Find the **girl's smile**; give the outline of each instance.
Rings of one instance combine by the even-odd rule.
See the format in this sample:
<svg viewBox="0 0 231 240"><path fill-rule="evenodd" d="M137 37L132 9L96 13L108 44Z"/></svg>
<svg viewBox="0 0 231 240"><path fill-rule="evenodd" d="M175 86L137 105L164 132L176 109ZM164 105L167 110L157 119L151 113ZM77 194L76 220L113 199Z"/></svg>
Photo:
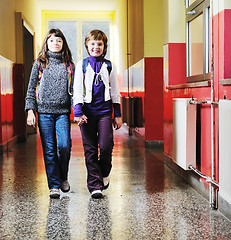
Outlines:
<svg viewBox="0 0 231 240"><path fill-rule="evenodd" d="M87 45L88 47L89 54L94 57L98 57L102 55L103 53L104 48L104 44L102 40L90 40Z"/></svg>

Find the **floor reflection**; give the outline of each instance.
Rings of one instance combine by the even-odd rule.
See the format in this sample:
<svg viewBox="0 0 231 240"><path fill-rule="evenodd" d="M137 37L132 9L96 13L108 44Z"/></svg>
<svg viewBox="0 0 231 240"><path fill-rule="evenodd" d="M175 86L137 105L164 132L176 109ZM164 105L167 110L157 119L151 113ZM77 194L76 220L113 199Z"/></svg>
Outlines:
<svg viewBox="0 0 231 240"><path fill-rule="evenodd" d="M49 209L48 213L46 231L46 239L63 239L67 240L71 239L69 219L68 212L68 208L70 199L69 196L64 196L60 199L50 199Z"/></svg>
<svg viewBox="0 0 231 240"><path fill-rule="evenodd" d="M71 186L71 191L67 193L61 193L61 199L50 199L42 153L41 142L38 135L30 135L26 143L16 145L11 151L0 158L0 239L7 240L21 239L26 240L36 239L91 240L101 239L110 240L119 240L136 239L141 240L160 239L173 240L177 239L188 240L208 239L227 240L231 239L231 223L217 211L212 211L207 201L163 163L163 152L151 149L145 149L144 143L134 136L128 136L127 130L121 129L115 132L115 145L113 153L113 166L110 178L110 186L104 193L104 199L91 199L86 184L87 177L83 150L80 133L78 126L72 125L72 132L73 145L70 166L70 174L69 179Z"/></svg>
<svg viewBox="0 0 231 240"><path fill-rule="evenodd" d="M163 192L165 187L165 165L159 160L149 152L146 152L145 155L145 171L146 185L146 189L148 193Z"/></svg>
<svg viewBox="0 0 231 240"><path fill-rule="evenodd" d="M88 207L87 224L87 239L90 240L108 240L112 239L111 230L111 224L112 224L109 211L109 202L107 196L105 196L101 199L92 199L92 197L89 201Z"/></svg>

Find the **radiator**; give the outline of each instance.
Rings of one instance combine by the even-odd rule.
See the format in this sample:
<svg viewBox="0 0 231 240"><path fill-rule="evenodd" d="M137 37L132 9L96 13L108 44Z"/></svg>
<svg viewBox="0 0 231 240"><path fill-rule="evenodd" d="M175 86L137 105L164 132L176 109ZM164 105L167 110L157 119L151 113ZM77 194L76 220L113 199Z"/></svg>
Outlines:
<svg viewBox="0 0 231 240"><path fill-rule="evenodd" d="M228 202L231 203L231 100L219 100L219 192L220 196Z"/></svg>
<svg viewBox="0 0 231 240"><path fill-rule="evenodd" d="M174 98L173 101L173 159L179 166L185 170L189 170L188 167L190 165L196 167L196 105L189 104L190 99L186 98Z"/></svg>

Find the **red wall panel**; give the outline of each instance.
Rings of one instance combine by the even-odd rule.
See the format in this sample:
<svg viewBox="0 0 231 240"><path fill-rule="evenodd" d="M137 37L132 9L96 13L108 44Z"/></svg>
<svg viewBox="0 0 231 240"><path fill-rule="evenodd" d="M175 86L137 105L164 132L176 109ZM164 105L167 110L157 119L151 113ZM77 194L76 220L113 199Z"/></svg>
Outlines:
<svg viewBox="0 0 231 240"><path fill-rule="evenodd" d="M186 44L184 43L169 43L168 46L168 52L169 60L168 58L169 70L169 85L183 84L186 83Z"/></svg>
<svg viewBox="0 0 231 240"><path fill-rule="evenodd" d="M23 64L13 64L8 60L2 57L1 59L4 63L1 70L4 74L1 75L1 88L0 105L1 109L0 128L0 146L5 144L15 137L19 135L25 134L25 123L24 100L25 99L24 92L24 83Z"/></svg>
<svg viewBox="0 0 231 240"><path fill-rule="evenodd" d="M231 10L225 10L213 17L213 33L214 67L214 100L217 101L224 98L231 99L231 85L220 85L219 82L222 79L231 79L231 46L230 42L231 36ZM202 101L211 99L211 87L202 87L200 88L168 89L164 89L164 148L165 154L171 157L173 156L173 139L172 135L173 129L173 125L172 121L173 117L172 108L173 110L172 101L173 98L191 98L192 96L198 100ZM210 105L201 105L201 171L205 174L211 176L211 109ZM186 53L185 44L173 43L169 43L169 57L168 61L169 67L169 85L175 85L184 83L185 81L183 76L186 75L185 67L186 65L186 59L183 52ZM216 169L215 171L216 179L218 181L218 154L219 150L218 141L218 107L214 105L214 147L215 145L214 153Z"/></svg>
<svg viewBox="0 0 231 240"><path fill-rule="evenodd" d="M222 29L223 31L220 35L219 44L223 44L221 46L222 48L218 50L223 61L220 61L220 66L223 70L223 74L222 78L224 79L231 78L231 43L230 45L231 37L231 25L230 27L231 19L231 9L227 9L225 10L219 14L219 21L220 19L219 25L219 29ZM222 65L223 63L223 67Z"/></svg>
<svg viewBox="0 0 231 240"><path fill-rule="evenodd" d="M26 124L24 106L25 99L24 80L24 74L23 65L21 64L14 64L13 67L13 122L14 136L21 135L25 135L26 131Z"/></svg>
<svg viewBox="0 0 231 240"><path fill-rule="evenodd" d="M211 91L210 87L202 87L200 88L195 88L173 89L164 89L164 150L165 154L172 158L173 156L173 98L192 98L192 97L198 100L204 101L205 100L209 100ZM211 137L210 116L211 111L210 110L210 106L203 106L201 109L201 127L202 131L201 136L201 158L202 164L201 166L204 172L210 173L211 151L211 140L210 142Z"/></svg>
<svg viewBox="0 0 231 240"><path fill-rule="evenodd" d="M2 133L2 143L0 144L3 144L9 141L13 136L13 94L2 94L1 97L1 111L2 115L1 115Z"/></svg>
<svg viewBox="0 0 231 240"><path fill-rule="evenodd" d="M145 109L144 107L145 113L145 140L152 141L163 141L163 58L145 58Z"/></svg>

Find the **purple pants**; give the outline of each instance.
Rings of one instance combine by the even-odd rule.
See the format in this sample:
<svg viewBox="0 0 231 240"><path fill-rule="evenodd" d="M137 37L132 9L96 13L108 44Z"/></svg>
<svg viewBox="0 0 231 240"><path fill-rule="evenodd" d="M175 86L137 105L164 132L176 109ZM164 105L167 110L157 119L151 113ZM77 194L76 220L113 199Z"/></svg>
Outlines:
<svg viewBox="0 0 231 240"><path fill-rule="evenodd" d="M91 118L93 117L88 118L88 122L84 124L80 127L81 131L84 150L85 156L85 160L87 171L87 186L90 192L97 190L103 190L103 177L107 177L110 173L112 166L111 161L112 163L112 151L114 143L113 140L113 136L112 119L111 115L106 115L95 118ZM98 156L98 147L100 151L100 156Z"/></svg>

